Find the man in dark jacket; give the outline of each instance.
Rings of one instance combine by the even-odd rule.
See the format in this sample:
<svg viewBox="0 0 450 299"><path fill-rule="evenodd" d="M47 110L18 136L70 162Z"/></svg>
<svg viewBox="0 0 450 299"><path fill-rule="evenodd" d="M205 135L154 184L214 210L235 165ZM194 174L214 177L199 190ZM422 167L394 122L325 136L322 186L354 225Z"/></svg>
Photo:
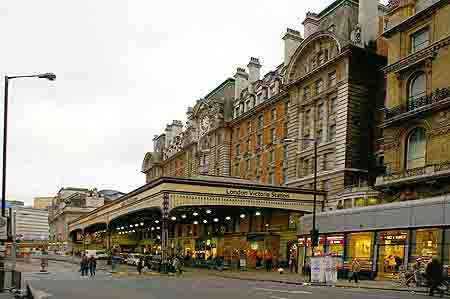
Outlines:
<svg viewBox="0 0 450 299"><path fill-rule="evenodd" d="M443 267L441 263L437 257L433 257L431 262L427 265L426 272L428 278L430 283L430 290L429 294L430 296L434 296L434 292L442 281L443 269Z"/></svg>

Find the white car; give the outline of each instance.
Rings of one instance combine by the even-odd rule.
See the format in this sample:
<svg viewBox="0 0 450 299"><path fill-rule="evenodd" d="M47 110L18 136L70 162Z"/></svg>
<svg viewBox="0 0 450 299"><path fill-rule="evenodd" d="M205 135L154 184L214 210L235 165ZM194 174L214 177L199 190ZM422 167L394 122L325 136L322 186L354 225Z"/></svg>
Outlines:
<svg viewBox="0 0 450 299"><path fill-rule="evenodd" d="M141 255L139 254L135 254L131 253L133 254L129 254L127 259L127 263L128 265L132 265L137 266L137 265L139 261L139 259Z"/></svg>

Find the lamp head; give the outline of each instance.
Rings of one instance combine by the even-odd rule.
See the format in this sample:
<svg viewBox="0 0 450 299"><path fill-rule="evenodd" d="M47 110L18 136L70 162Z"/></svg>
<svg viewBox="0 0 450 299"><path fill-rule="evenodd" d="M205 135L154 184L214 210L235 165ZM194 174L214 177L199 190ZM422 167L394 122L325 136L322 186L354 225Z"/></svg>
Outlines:
<svg viewBox="0 0 450 299"><path fill-rule="evenodd" d="M45 74L41 74L36 77L41 78L47 79L51 81L52 81L56 80L56 75L53 73L43 73Z"/></svg>

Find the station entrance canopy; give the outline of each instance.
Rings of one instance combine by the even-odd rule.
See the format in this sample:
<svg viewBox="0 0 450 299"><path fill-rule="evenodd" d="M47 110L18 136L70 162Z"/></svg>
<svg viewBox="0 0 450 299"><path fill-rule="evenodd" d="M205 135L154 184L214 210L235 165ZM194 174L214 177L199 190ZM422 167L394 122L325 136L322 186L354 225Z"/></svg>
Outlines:
<svg viewBox="0 0 450 299"><path fill-rule="evenodd" d="M143 210L160 210L162 220L168 217L171 211L181 207L239 207L277 209L310 213L313 209L313 200L314 194L312 190L263 185L237 178L213 176L198 176L200 177L188 178L161 177L127 194L113 202L97 209L89 214L79 218L69 224L69 232L77 230L83 230L88 227L101 223L107 224L117 218ZM325 192L317 192L317 207L320 208L325 196Z"/></svg>

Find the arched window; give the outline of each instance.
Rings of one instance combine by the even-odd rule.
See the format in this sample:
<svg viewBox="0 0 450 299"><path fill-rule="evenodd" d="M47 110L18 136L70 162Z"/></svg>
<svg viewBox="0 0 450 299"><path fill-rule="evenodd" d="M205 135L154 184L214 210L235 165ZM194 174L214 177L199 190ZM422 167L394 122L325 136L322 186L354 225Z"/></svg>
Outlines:
<svg viewBox="0 0 450 299"><path fill-rule="evenodd" d="M409 99L412 100L420 97L426 95L426 78L425 73L420 73L416 75L415 75L410 82L409 87Z"/></svg>
<svg viewBox="0 0 450 299"><path fill-rule="evenodd" d="M426 130L423 128L415 128L408 136L407 140L406 149L407 153L406 160L406 168L411 169L425 166L426 146Z"/></svg>

